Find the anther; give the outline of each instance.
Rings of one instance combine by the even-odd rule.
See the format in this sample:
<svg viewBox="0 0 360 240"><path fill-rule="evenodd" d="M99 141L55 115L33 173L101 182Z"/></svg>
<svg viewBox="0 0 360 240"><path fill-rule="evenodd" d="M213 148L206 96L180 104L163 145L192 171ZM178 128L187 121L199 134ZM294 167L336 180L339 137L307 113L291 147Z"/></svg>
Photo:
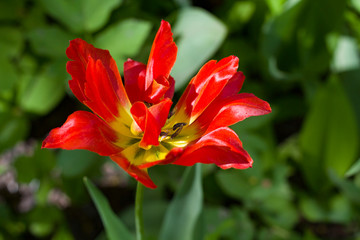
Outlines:
<svg viewBox="0 0 360 240"><path fill-rule="evenodd" d="M179 135L179 133L182 131L183 127L187 124L185 123L176 123L173 127L173 131L176 131L171 135L171 139L172 139Z"/></svg>
<svg viewBox="0 0 360 240"><path fill-rule="evenodd" d="M174 137L178 136L182 129L182 127L177 129L176 130L171 136L171 139L176 138Z"/></svg>
<svg viewBox="0 0 360 240"><path fill-rule="evenodd" d="M180 128L180 130L180 132L182 128L184 128L182 127L186 125L186 123L176 123L173 127L173 129L174 131L179 128Z"/></svg>
<svg viewBox="0 0 360 240"><path fill-rule="evenodd" d="M163 130L160 134L160 137L164 137L168 136L168 132L163 132Z"/></svg>

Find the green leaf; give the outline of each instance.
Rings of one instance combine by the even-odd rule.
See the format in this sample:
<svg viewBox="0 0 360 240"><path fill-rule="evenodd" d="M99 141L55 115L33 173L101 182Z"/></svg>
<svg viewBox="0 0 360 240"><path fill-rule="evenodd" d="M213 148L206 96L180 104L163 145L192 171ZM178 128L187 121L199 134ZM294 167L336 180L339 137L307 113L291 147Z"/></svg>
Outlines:
<svg viewBox="0 0 360 240"><path fill-rule="evenodd" d="M352 6L356 9L359 14L360 12L360 2L356 0L352 0L350 1Z"/></svg>
<svg viewBox="0 0 360 240"><path fill-rule="evenodd" d="M298 216L297 211L291 201L289 201L281 196L273 196L269 195L263 203L263 204L259 206L259 213L263 219L272 225L287 229L292 229L298 221Z"/></svg>
<svg viewBox="0 0 360 240"><path fill-rule="evenodd" d="M24 1L20 0L13 0L11 1L0 1L0 20L16 20L20 17L22 12L24 11L23 7L24 3ZM5 35L1 35L2 37Z"/></svg>
<svg viewBox="0 0 360 240"><path fill-rule="evenodd" d="M48 178L51 171L55 165L55 157L52 151L45 149L41 149L41 145L39 143L32 156L22 156L16 159L14 163L14 167L16 168L17 174L17 181L24 183L29 183L31 180L36 179Z"/></svg>
<svg viewBox="0 0 360 240"><path fill-rule="evenodd" d="M237 199L247 202L251 200L254 189L256 187L260 184L260 177L258 171L260 169L253 168L251 169L241 170L231 169L224 171L224 170L216 172L216 179L219 185L226 194L231 197Z"/></svg>
<svg viewBox="0 0 360 240"><path fill-rule="evenodd" d="M302 162L301 162L306 179L311 186L318 191L322 188L326 180L325 173L325 169L334 169L339 176L344 175L346 171L355 160L358 149L359 141L355 115L351 105L342 87L337 78L333 77L324 87L320 89L312 104L310 111L306 119L300 134L300 145L304 154Z"/></svg>
<svg viewBox="0 0 360 240"><path fill-rule="evenodd" d="M264 39L262 42L262 46L264 54L269 57L273 57L280 47L282 42L285 42L289 40L293 34L293 31L296 31L295 25L297 19L303 8L304 1L289 1L284 7L284 11L280 15L270 19L271 20L267 21L263 29L264 35ZM279 8L278 6L274 8Z"/></svg>
<svg viewBox="0 0 360 240"><path fill-rule="evenodd" d="M66 223L63 224L66 226L61 227L60 226L54 235L53 234L52 240L74 240L74 237L72 233L67 229L66 224Z"/></svg>
<svg viewBox="0 0 360 240"><path fill-rule="evenodd" d="M286 1L282 13L270 19L265 25L263 29L264 33L262 44L263 51L268 61L270 73L273 77L278 79L301 80L308 79L309 75L316 75L321 74L327 70L328 66L328 62L331 57L325 41L328 34L337 31L342 26L346 5L346 1L331 0L303 1L296 0L292 1ZM328 7L324 8L325 4ZM308 17L304 18L305 14Z"/></svg>
<svg viewBox="0 0 360 240"><path fill-rule="evenodd" d="M16 115L11 112L0 112L0 152L1 152L11 147L17 143L18 141L23 140L26 136L28 131L29 125L29 123L27 119L23 117L19 116Z"/></svg>
<svg viewBox="0 0 360 240"><path fill-rule="evenodd" d="M74 150L70 151L66 150L61 150L58 156L57 165L58 168L62 171L62 175L69 178L79 176L84 176L84 174L98 159L99 157L100 156L92 152L84 150Z"/></svg>
<svg viewBox="0 0 360 240"><path fill-rule="evenodd" d="M69 44L69 41L75 38L74 36L64 31L56 26L47 26L49 27L39 28L35 29L29 32L28 36L29 36L31 46L34 51L38 54L44 56L57 58L60 57L65 58L65 51Z"/></svg>
<svg viewBox="0 0 360 240"><path fill-rule="evenodd" d="M255 238L255 227L253 223L247 213L247 212L242 209L238 208L234 208L230 211L222 207L206 207L204 210L204 221L206 226L207 232L207 236L203 239L207 240L228 239L235 239L250 240Z"/></svg>
<svg viewBox="0 0 360 240"><path fill-rule="evenodd" d="M339 177L331 170L329 170L328 173L329 177L333 184L335 184L348 199L354 202L359 205L360 203L360 188L353 183L353 182Z"/></svg>
<svg viewBox="0 0 360 240"><path fill-rule="evenodd" d="M108 49L113 57L117 63L119 69L122 73L122 64L128 57L132 57L137 54L150 32L151 28L151 24L147 21L135 19L126 19L110 26L96 36L95 43L96 47L106 49Z"/></svg>
<svg viewBox="0 0 360 240"><path fill-rule="evenodd" d="M21 52L24 46L23 38L21 30L15 27L3 26L4 27L0 27L0 36L2 36L0 39L0 51L2 52L1 56L4 57L2 56L12 57L20 55Z"/></svg>
<svg viewBox="0 0 360 240"><path fill-rule="evenodd" d="M360 60L358 48L356 41L356 39L346 36L341 36L338 40L336 48L334 53L332 65L333 69L333 71L337 72L348 71L360 68Z"/></svg>
<svg viewBox="0 0 360 240"><path fill-rule="evenodd" d="M109 0L105 1L99 0L64 0L60 1L56 0L41 0L43 5L46 10L50 15L64 24L72 31L76 33L91 32L98 30L105 25L109 18L112 11L121 4L122 0Z"/></svg>
<svg viewBox="0 0 360 240"><path fill-rule="evenodd" d="M164 200L153 199L151 194L161 194L163 193L157 190L156 189L156 193L151 190L147 191L145 188L144 194L143 211L144 227L144 231L147 239L158 239L161 224L167 208L169 204ZM135 223L134 206L129 206L121 212L120 216L125 225L130 229L135 231Z"/></svg>
<svg viewBox="0 0 360 240"><path fill-rule="evenodd" d="M341 223L345 224L350 222L353 218L353 211L351 203L347 197L346 197L342 194L338 194L331 198L329 202L330 202L330 212L328 217L331 222L337 223Z"/></svg>
<svg viewBox="0 0 360 240"><path fill-rule="evenodd" d="M53 109L60 101L63 97L65 93L65 80L67 79L67 75L65 69L65 61L61 59L53 63L48 64L43 68L41 72L36 75L32 76L30 75L25 77L21 83L20 88L20 92L18 101L21 107L25 110L34 113L43 115L47 113Z"/></svg>
<svg viewBox="0 0 360 240"><path fill-rule="evenodd" d="M45 13L45 11L43 7L40 2L41 1L37 1L33 3L31 7L26 9L26 14L22 20L22 27L27 30L30 30L42 27L46 27L49 23L48 19L46 18L48 17Z"/></svg>
<svg viewBox="0 0 360 240"><path fill-rule="evenodd" d="M240 25L245 23L249 21L255 11L256 6L254 2L250 1L239 1L234 3L229 13L229 21L230 19L232 25Z"/></svg>
<svg viewBox="0 0 360 240"><path fill-rule="evenodd" d="M203 200L203 196L201 182L201 165L198 164L194 166L187 168L184 177L180 186L166 213L161 229L159 240L166 240L170 239L175 240L189 240L193 239L194 229L201 212L202 208Z"/></svg>
<svg viewBox="0 0 360 240"><path fill-rule="evenodd" d="M2 80L0 82L0 94L7 93L11 92L17 81L18 77L18 75L15 67L9 60L4 57L0 57L0 75Z"/></svg>
<svg viewBox="0 0 360 240"><path fill-rule="evenodd" d="M287 0L266 0L266 2L273 15L279 14L282 10L284 5L284 2Z"/></svg>
<svg viewBox="0 0 360 240"><path fill-rule="evenodd" d="M62 214L61 210L54 206L40 206L42 207L37 206L31 210L27 216L29 223L29 230L31 233L39 238L43 238L50 235L59 222L61 222L62 218Z"/></svg>
<svg viewBox="0 0 360 240"><path fill-rule="evenodd" d="M358 159L351 167L346 173L345 175L346 177L350 177L360 172L360 159Z"/></svg>
<svg viewBox="0 0 360 240"><path fill-rule="evenodd" d="M107 200L101 192L94 186L92 182L85 177L84 182L90 195L93 200L102 220L107 236L111 240L133 240L134 238L130 232L126 228L118 217L112 210Z"/></svg>
<svg viewBox="0 0 360 240"><path fill-rule="evenodd" d="M12 27L5 26L0 28L0 53L1 51L0 60L0 74L1 78L0 85L0 94L9 93L12 89L16 83L18 78L19 78L17 69L11 60L11 58L19 56L23 48L23 40L21 31L19 29Z"/></svg>
<svg viewBox="0 0 360 240"><path fill-rule="evenodd" d="M173 30L176 43L178 47L178 52L177 59L171 74L176 81L176 89L181 89L200 68L215 52L219 48L226 36L227 30L223 23L212 15L204 10L199 8L190 7L180 10L178 18Z"/></svg>
<svg viewBox="0 0 360 240"><path fill-rule="evenodd" d="M322 222L327 220L327 212L325 208L324 210L324 206L314 199L310 197L306 196L305 198L305 196L300 199L300 203L299 205L302 213L307 220L314 222Z"/></svg>

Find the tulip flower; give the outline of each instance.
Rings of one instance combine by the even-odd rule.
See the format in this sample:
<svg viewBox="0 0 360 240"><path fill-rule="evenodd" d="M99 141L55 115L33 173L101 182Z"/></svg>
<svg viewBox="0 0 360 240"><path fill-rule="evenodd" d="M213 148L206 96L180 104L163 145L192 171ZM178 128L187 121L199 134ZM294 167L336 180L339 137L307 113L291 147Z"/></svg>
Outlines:
<svg viewBox="0 0 360 240"><path fill-rule="evenodd" d="M245 78L242 72L238 72L238 57L230 56L218 61L212 60L206 63L192 79L177 103L172 109L175 80L169 75L176 59L177 47L173 40L170 24L163 20L153 43L147 65L128 58L124 65L124 83L123 83L115 62L107 50L99 49L81 39L72 40L66 51L68 57L67 70L72 78L69 82L70 89L78 99L92 111L77 111L70 115L62 126L51 131L43 143L43 148L84 149L95 152L103 156L108 156L130 175L149 188L156 188L148 173L149 168L159 164L171 164L190 166L196 163L215 164L223 169L233 168L244 169L252 166L253 161L242 145L236 133L228 127L248 117L270 113L271 109L268 103L249 93L239 93Z"/></svg>

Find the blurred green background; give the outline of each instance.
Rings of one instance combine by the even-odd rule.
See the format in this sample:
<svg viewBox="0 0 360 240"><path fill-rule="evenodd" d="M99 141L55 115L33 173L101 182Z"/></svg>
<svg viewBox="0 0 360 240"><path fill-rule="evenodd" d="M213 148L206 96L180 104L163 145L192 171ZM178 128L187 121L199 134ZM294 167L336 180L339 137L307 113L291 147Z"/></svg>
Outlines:
<svg viewBox="0 0 360 240"><path fill-rule="evenodd" d="M66 60L65 50L70 40L79 37L101 48L109 49L122 74L123 62L129 57L146 63L153 39L162 18L171 23L179 53L172 75L176 81L176 100L192 77L206 61L236 55L240 60L239 69L247 76L242 92L250 92L269 102L274 112L265 116L250 118L233 126L254 161L254 168L246 170L222 170L210 165L202 167L203 208L196 229L202 229L205 240L252 239L360 239L360 168L359 147L360 123L360 0L151 0L0 0L0 239L105 239L102 223L82 180L87 175L108 199L113 210L118 213L128 228L134 229L133 203L136 183L108 159L89 152L40 149L41 142L52 128L60 126L71 112L84 108L72 94L67 85ZM150 174L159 188L145 191L144 214L147 239L157 239L166 209L177 188L185 168L178 166L160 166L150 169Z"/></svg>

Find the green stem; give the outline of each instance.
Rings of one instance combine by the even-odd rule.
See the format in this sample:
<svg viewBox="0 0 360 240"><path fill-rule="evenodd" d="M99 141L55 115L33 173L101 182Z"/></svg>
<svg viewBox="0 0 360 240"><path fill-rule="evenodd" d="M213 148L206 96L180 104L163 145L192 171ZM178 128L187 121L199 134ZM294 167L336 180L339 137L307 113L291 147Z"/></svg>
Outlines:
<svg viewBox="0 0 360 240"><path fill-rule="evenodd" d="M143 214L143 210L142 212L143 206L142 207L143 201L143 193L144 189L143 184L142 185L139 181L137 184L136 196L135 203L135 216L136 234L136 240L143 240L144 238L144 233Z"/></svg>

